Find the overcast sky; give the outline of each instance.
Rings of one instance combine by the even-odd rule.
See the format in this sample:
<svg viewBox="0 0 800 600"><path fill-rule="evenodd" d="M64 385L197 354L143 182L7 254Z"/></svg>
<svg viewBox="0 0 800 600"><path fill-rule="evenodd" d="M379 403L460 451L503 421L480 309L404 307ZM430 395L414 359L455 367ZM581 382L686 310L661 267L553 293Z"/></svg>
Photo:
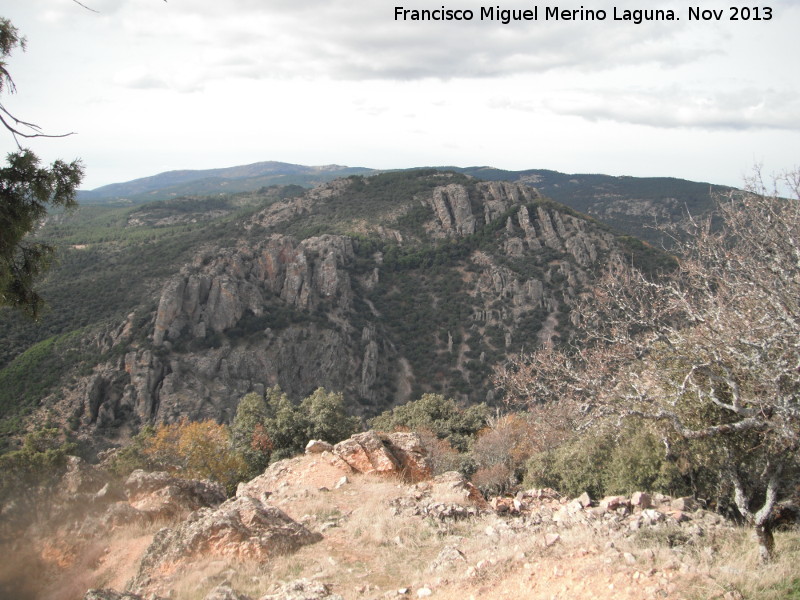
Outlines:
<svg viewBox="0 0 800 600"><path fill-rule="evenodd" d="M68 0L3 0L0 15L10 19L28 39L27 52L16 51L8 65L19 92L1 100L17 116L41 125L48 133L78 132L69 138L31 141L29 146L45 159L82 157L87 167L84 189L177 169L215 168L272 160L310 165L335 164L376 168L397 168L432 165L491 166L508 169L544 168L573 173L678 177L739 186L757 162L769 173L800 166L800 0L770 0L772 20L731 21L730 1L583 0L586 8L606 10L606 21L544 21L545 6L580 9L581 2L509 2L500 8L539 8L539 20L507 24L480 20L479 0L134 0L82 0L95 14ZM474 10L473 21L424 22L395 20L395 8L441 8ZM613 9L672 9L680 20L637 24L614 20ZM721 21L690 21L689 6L724 11ZM12 138L2 135L0 151L15 150Z"/></svg>

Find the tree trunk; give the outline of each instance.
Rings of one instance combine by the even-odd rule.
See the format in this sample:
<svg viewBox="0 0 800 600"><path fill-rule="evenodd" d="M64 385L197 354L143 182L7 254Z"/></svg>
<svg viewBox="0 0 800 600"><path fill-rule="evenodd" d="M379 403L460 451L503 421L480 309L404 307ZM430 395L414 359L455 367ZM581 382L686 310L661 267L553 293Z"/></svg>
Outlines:
<svg viewBox="0 0 800 600"><path fill-rule="evenodd" d="M772 529L772 525L769 521L763 524L755 526L755 531L759 548L759 555L760 561L764 564L771 562L774 556L774 552L775 544Z"/></svg>

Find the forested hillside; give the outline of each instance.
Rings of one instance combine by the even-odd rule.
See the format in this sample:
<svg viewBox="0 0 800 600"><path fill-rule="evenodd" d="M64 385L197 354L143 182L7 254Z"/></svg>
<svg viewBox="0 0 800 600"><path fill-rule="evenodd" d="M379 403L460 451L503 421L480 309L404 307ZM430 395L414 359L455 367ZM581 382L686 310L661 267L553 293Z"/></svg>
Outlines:
<svg viewBox="0 0 800 600"><path fill-rule="evenodd" d="M60 261L41 287L52 308L36 325L7 312L0 323L3 339L0 401L7 433L19 428L19 417L39 406L38 413L86 433L101 430L113 438L117 430L183 417L230 420L241 395L277 383L297 400L321 385L344 393L351 413L368 416L428 392L440 392L469 402L494 401L490 370L510 352L534 347L570 332L569 307L610 257L624 255L648 269L670 267L670 258L548 199L527 185L480 181L453 172L419 170L340 179L308 191L296 186L271 187L252 193L153 202L136 207L86 206L72 214L52 215L37 234L60 248Z"/></svg>

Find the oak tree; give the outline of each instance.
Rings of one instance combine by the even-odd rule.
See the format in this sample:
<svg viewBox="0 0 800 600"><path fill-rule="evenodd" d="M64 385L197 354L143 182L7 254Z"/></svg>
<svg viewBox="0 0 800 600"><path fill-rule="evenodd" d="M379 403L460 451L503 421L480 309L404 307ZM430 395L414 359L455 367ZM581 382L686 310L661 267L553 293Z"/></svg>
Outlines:
<svg viewBox="0 0 800 600"><path fill-rule="evenodd" d="M706 464L714 465L737 510L756 532L761 560L769 561L774 553L773 525L779 501L797 480L800 436L800 175L798 170L782 178L789 198L768 189L757 175L745 189L717 199L715 214L699 219L688 218L685 235L676 236L678 267L672 272L649 278L620 260L613 264L598 286L586 295L577 310L584 337L583 344L569 348L548 348L526 355L518 355L497 372L497 381L511 396L533 405L549 399L574 406L575 426L581 428L599 415L643 418L659 424L667 453L673 443L690 441L703 451Z"/></svg>

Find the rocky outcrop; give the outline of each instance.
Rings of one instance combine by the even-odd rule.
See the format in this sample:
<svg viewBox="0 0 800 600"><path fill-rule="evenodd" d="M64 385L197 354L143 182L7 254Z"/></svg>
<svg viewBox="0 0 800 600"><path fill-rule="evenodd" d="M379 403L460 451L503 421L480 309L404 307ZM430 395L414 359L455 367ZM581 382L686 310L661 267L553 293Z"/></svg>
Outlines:
<svg viewBox="0 0 800 600"><path fill-rule="evenodd" d="M231 328L247 313L259 318L270 310L270 300L279 299L296 310L313 310L324 300L334 301L340 309L347 309L352 295L348 273L343 268L353 257L352 241L345 237L328 235L310 238L299 242L290 237L277 234L254 246L240 246L221 250L215 255L204 254L163 287L155 319L153 341L156 346L187 335L191 339L202 339Z"/></svg>
<svg viewBox="0 0 800 600"><path fill-rule="evenodd" d="M369 179L332 182L294 199L276 202L242 223L242 236L219 247L209 240L190 262L160 284L156 310L144 317L139 310L90 341L104 358L47 404L59 404L65 422L77 423L82 432L126 438L145 423L169 423L185 418L231 422L241 397L277 384L296 402L320 386L342 393L353 412L368 417L413 398L416 392L440 391L468 403L492 398L491 365L508 353L546 343L570 327L569 307L596 275L604 261L618 253L613 235L542 197L533 187L509 182L476 182L450 174L437 174L407 197L400 194L369 195ZM324 234L301 239L290 234L327 226L332 231L355 232L349 235ZM409 337L409 324L419 329Z"/></svg>
<svg viewBox="0 0 800 600"><path fill-rule="evenodd" d="M476 221L471 209L469 194L465 186L456 184L453 184L436 188L433 192L431 202L438 218L441 227L447 235L454 235L463 236L475 233Z"/></svg>
<svg viewBox="0 0 800 600"><path fill-rule="evenodd" d="M354 435L350 438L335 444L333 453L350 466L353 470L360 473L395 474L400 470L400 464L384 444L378 434L374 430Z"/></svg>
<svg viewBox="0 0 800 600"><path fill-rule="evenodd" d="M384 475L398 475L408 480L417 481L429 478L431 474L431 467L425 451L418 436L413 433L402 433L380 434L374 431L362 432L334 445L333 453L343 461L354 471L360 473L374 473Z"/></svg>
<svg viewBox="0 0 800 600"><path fill-rule="evenodd" d="M407 481L415 482L427 480L432 476L432 468L427 451L422 444L420 437L414 432L396 432L388 434L381 434L381 440L398 463L400 476Z"/></svg>
<svg viewBox="0 0 800 600"><path fill-rule="evenodd" d="M194 512L176 528L160 530L143 556L136 576L129 587L134 592L156 588L159 579L169 575L198 558L221 557L239 560L249 560L264 561L275 555L291 553L303 546L320 540L321 536L308 530L291 519L280 510L249 496L242 496L227 501L215 509L206 508Z"/></svg>
<svg viewBox="0 0 800 600"><path fill-rule="evenodd" d="M164 472L147 472L137 469L127 479L124 486L129 505L150 520L182 517L201 508L219 506L226 498L224 486L210 481L191 480L176 478Z"/></svg>
<svg viewBox="0 0 800 600"><path fill-rule="evenodd" d="M431 480L418 483L414 487L411 494L393 500L390 504L394 514L403 514L426 517L443 522L470 518L490 512L491 508L478 489L459 472L451 471L442 474Z"/></svg>

